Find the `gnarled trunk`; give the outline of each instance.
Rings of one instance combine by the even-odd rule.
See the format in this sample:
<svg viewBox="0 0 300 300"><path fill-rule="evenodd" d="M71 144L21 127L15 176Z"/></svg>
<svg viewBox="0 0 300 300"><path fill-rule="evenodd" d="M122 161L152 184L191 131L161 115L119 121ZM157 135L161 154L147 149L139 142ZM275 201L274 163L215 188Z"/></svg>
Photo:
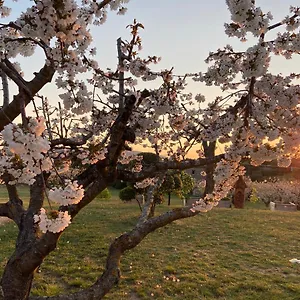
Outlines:
<svg viewBox="0 0 300 300"><path fill-rule="evenodd" d="M17 240L15 252L13 254L10 258L4 270L0 285L2 290L4 300L28 300L35 271L42 263L44 258L55 249L60 235L60 233L56 234L52 233L47 233L41 238L37 237L34 227L28 228L23 224L30 221L32 222L32 215L25 217Z"/></svg>
<svg viewBox="0 0 300 300"><path fill-rule="evenodd" d="M22 272L22 264L27 263L21 258L20 258L15 254L9 261L5 268L3 276L1 282L2 291L4 300L24 300L28 299L30 293L33 277L34 271L27 273Z"/></svg>
<svg viewBox="0 0 300 300"><path fill-rule="evenodd" d="M34 227L33 220L33 216L30 212L23 215L22 221L21 221L19 234L16 243L16 248L13 254L10 258L5 268L1 281L1 285L3 296L5 300L27 300L29 296L34 275L35 270L40 266L44 258L54 247L50 248L46 241L40 242ZM44 252L39 250L42 246Z"/></svg>

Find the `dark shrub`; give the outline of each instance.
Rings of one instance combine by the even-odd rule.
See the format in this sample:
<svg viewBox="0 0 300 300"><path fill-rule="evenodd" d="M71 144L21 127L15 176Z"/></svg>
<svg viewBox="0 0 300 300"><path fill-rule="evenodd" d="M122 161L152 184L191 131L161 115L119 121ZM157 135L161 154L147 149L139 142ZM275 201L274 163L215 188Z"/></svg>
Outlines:
<svg viewBox="0 0 300 300"><path fill-rule="evenodd" d="M115 181L112 185L113 188L118 189L120 190L125 188L127 185L128 184L124 181L119 180Z"/></svg>
<svg viewBox="0 0 300 300"><path fill-rule="evenodd" d="M136 194L136 192L134 188L129 186L121 190L119 194L119 198L123 201L130 201L135 198Z"/></svg>

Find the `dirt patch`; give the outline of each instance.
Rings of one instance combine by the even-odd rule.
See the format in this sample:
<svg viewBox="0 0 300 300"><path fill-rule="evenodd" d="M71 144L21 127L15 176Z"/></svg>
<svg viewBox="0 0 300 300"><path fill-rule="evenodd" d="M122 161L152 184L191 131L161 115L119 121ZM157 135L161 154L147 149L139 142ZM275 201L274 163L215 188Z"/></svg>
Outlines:
<svg viewBox="0 0 300 300"><path fill-rule="evenodd" d="M8 222L9 220L10 222L10 219L6 217L0 217L0 226Z"/></svg>
<svg viewBox="0 0 300 300"><path fill-rule="evenodd" d="M132 292L130 294L130 298L128 299L133 300L140 300L140 299L137 295L136 293Z"/></svg>

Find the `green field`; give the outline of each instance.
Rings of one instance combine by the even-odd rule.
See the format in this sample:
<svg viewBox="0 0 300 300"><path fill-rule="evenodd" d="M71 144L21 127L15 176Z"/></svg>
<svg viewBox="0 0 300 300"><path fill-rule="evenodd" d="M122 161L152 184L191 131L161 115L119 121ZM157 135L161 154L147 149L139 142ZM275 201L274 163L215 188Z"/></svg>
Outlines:
<svg viewBox="0 0 300 300"><path fill-rule="evenodd" d="M300 258L300 237L299 232L300 212L271 212L259 204L249 204L245 210L229 209L218 209L194 218L179 221L158 230L148 237L136 248L124 255L122 262L122 281L105 299L129 299L236 299L247 300L300 299L300 264L290 264L289 259ZM125 231L133 227L139 214L137 203L123 204L113 192L114 197L110 201L97 199L78 216L62 237L56 250L45 261L36 275L32 291L32 295L54 295L62 292L67 293L89 286L102 271L110 241ZM1 272L14 246L14 239L18 231L12 222L0 227L1 250L0 254ZM166 205L160 205L157 210L158 213L167 209ZM5 192L0 189L0 198L5 198ZM173 207L180 205L179 200L174 200Z"/></svg>

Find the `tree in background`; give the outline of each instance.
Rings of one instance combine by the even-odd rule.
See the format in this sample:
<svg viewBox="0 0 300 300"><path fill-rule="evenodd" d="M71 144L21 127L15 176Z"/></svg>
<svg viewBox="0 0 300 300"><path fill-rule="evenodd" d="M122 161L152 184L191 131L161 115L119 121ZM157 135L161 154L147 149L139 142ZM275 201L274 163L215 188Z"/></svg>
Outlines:
<svg viewBox="0 0 300 300"><path fill-rule="evenodd" d="M225 196L244 170L239 164L244 156L250 158L252 164L257 165L277 158L280 166L288 166L300 143L299 135L300 119L298 74L272 74L269 69L272 57L278 55L288 59L299 52L299 7L290 7L290 16L273 23L271 13L265 13L250 0L226 0L232 21L225 24L225 33L244 42L250 34L253 44L243 43L244 50L237 51L229 45L210 53L206 61L209 65L206 72L179 75L170 70L152 71L152 65L160 62L156 54L143 59L140 53L142 46L140 34L143 25L135 20L129 27L130 39L117 39L118 60L116 69L101 69L93 57L97 51L92 42L92 26L99 26L106 21L109 9L123 15L126 11L125 4L130 0L28 1L29 7L17 19L0 23L0 69L17 88L11 102L0 109L0 176L8 191L8 201L0 204L0 216L6 216L15 222L19 230L15 249L5 267L1 282L1 292L6 300L28 299L35 273L45 258L56 248L59 238L81 210L92 202L100 193L117 180L130 182L140 189L147 188L146 199L136 225L129 231L121 234L111 243L104 270L93 285L71 295L61 295L50 299L102 299L120 279L120 263L123 253L137 246L149 233L176 220L195 216L210 210ZM214 190L201 199L192 207L177 208L153 217L151 213L155 203L154 192L162 183L165 173L169 170L181 171L190 168L203 167L216 164L214 175ZM185 89L190 80L220 87L225 94L209 102L200 94L193 95ZM225 153L209 158L201 150L197 159L185 159L188 151L202 142L212 144L216 141L226 144ZM142 165L143 156L131 153L132 146L147 144L160 158L154 163ZM55 105L42 94L46 84L55 87L62 102ZM30 185L29 205L25 208L18 194L18 182ZM28 71L22 70L18 62L20 55L30 60L32 68ZM9 15L8 1L0 1L1 18ZM44 58L43 66L35 71L36 57L42 54ZM156 88L144 89L144 81L155 81ZM28 103L36 108L33 116L28 115ZM14 122L18 116L21 120L21 126ZM268 147L265 142L272 142L274 147ZM43 207L49 202L49 211ZM278 33L269 37L270 32Z"/></svg>
<svg viewBox="0 0 300 300"><path fill-rule="evenodd" d="M177 195L182 199L186 199L190 194L193 190L195 186L195 182L192 176L183 171L181 172L180 173L180 179L182 183L182 187L181 189L177 191Z"/></svg>
<svg viewBox="0 0 300 300"><path fill-rule="evenodd" d="M170 206L171 202L171 193L173 192L175 193L182 188L182 183L178 173L170 172L170 171L166 173L163 181L159 189L159 191L161 194L165 194L165 192L168 196L168 206Z"/></svg>
<svg viewBox="0 0 300 300"><path fill-rule="evenodd" d="M135 199L136 195L136 191L133 187L129 186L126 187L121 190L120 190L119 194L119 198L123 201L130 201L134 199Z"/></svg>
<svg viewBox="0 0 300 300"><path fill-rule="evenodd" d="M164 179L158 191L159 193L168 195L168 206L170 206L171 202L171 194L173 193L180 197L182 199L184 198L193 190L194 186L194 182L193 177L183 171L179 173L177 173L173 171L168 171L165 175Z"/></svg>

